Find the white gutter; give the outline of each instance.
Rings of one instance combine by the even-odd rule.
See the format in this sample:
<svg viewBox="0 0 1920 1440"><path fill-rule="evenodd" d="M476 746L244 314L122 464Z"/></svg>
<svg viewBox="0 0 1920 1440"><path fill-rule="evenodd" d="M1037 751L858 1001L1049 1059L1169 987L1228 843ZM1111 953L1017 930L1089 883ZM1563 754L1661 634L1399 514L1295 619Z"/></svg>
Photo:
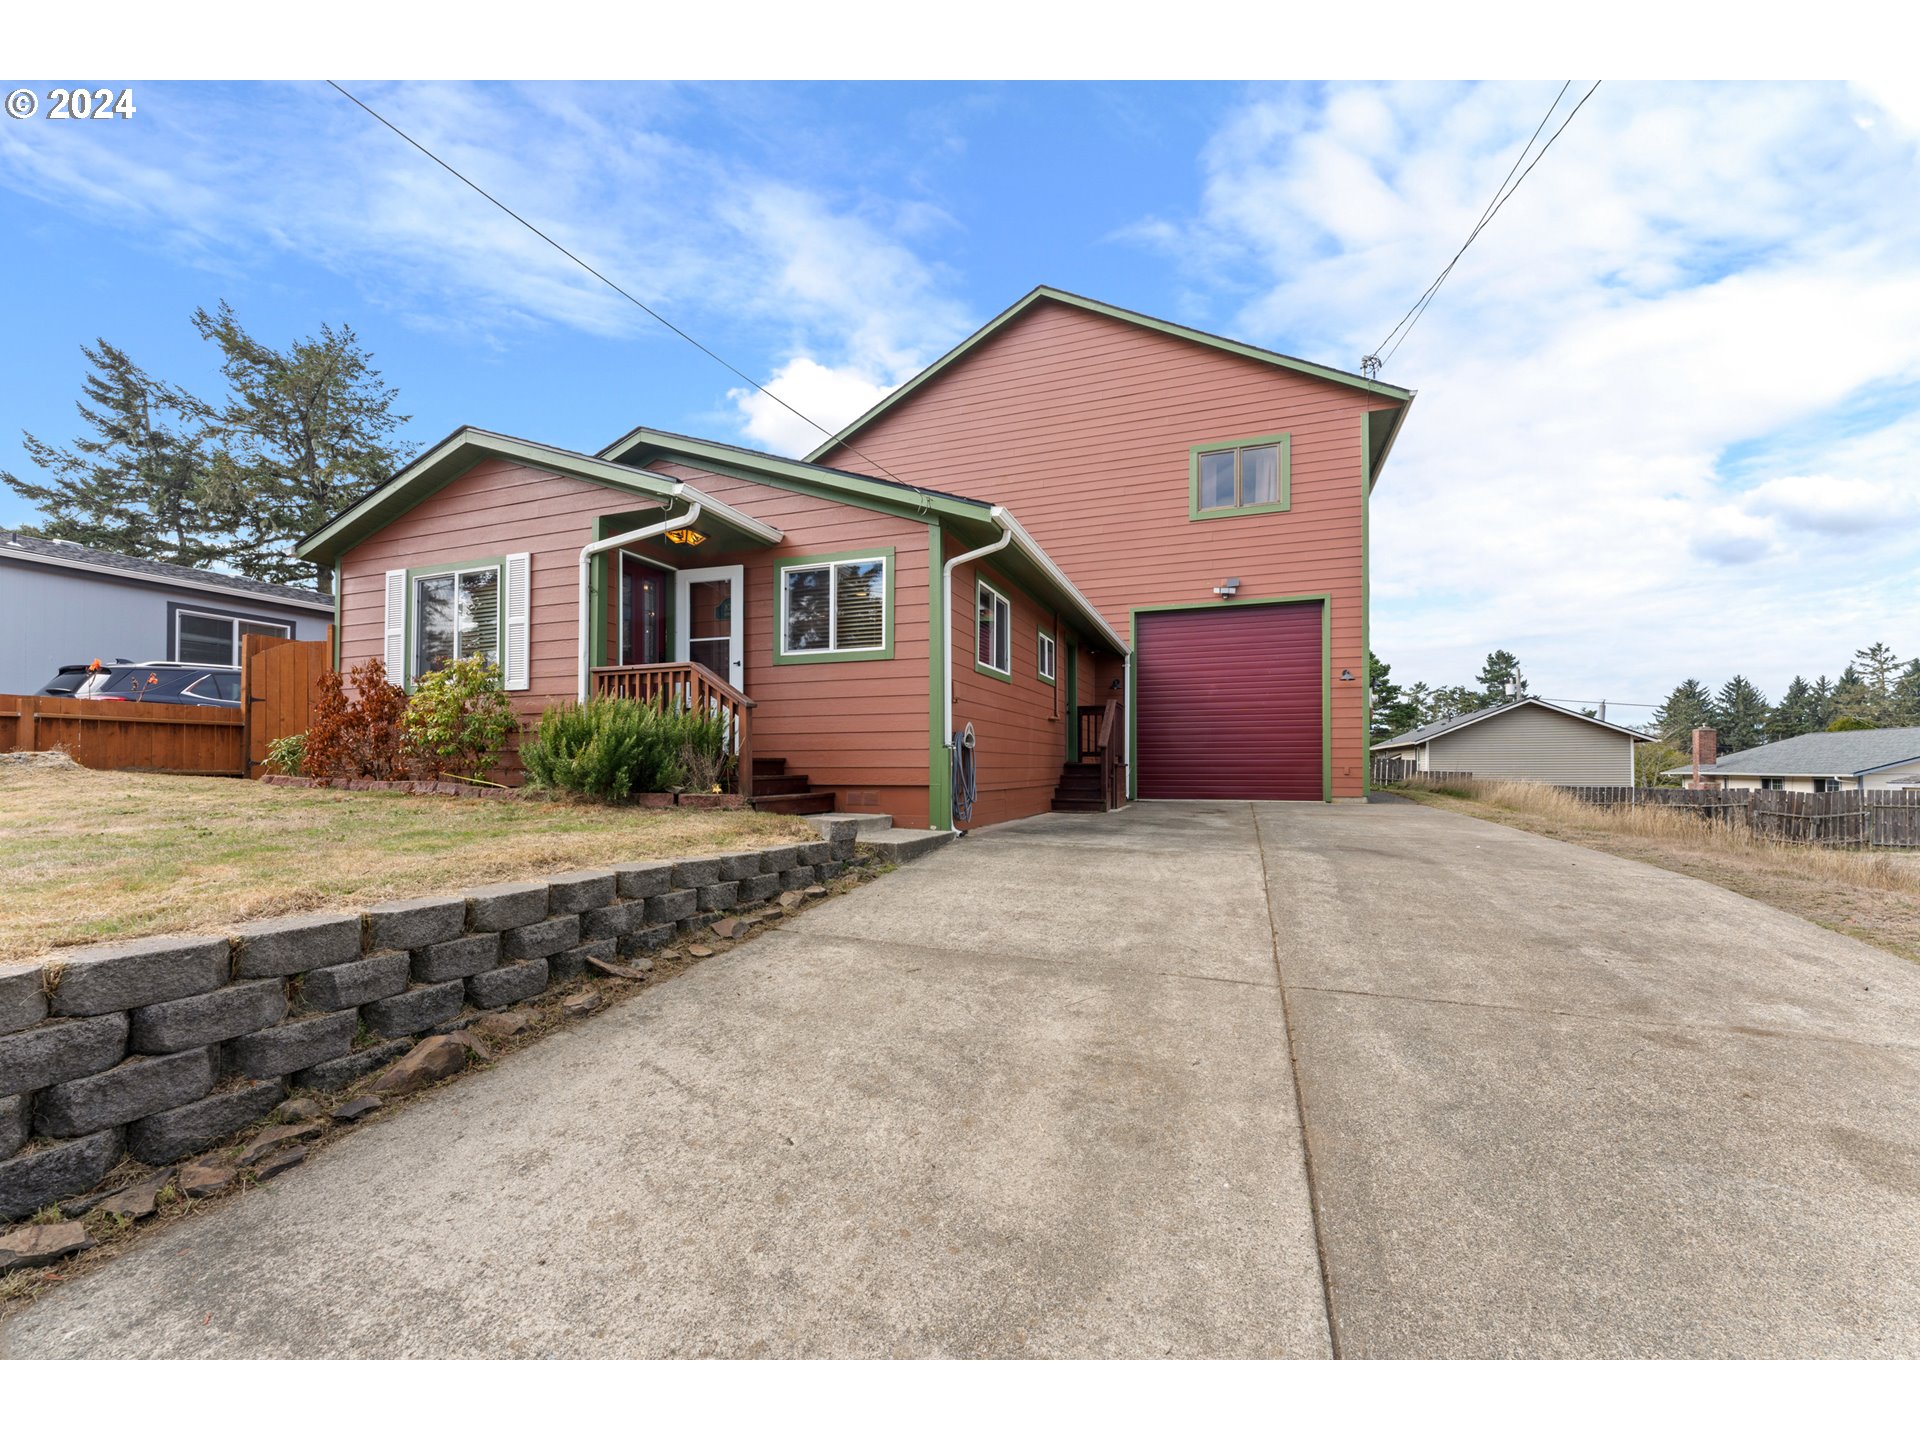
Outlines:
<svg viewBox="0 0 1920 1440"><path fill-rule="evenodd" d="M1010 531L1018 548L1076 603L1082 613L1081 618L1091 623L1116 650L1124 655L1129 653L1129 647L1106 623L1098 611L1059 568L1024 528L1011 512L998 505L990 508L990 517L1005 530Z"/></svg>
<svg viewBox="0 0 1920 1440"><path fill-rule="evenodd" d="M704 504L697 502L683 515L663 519L648 526L591 543L582 549L579 560L579 625L578 700L584 703L589 697L591 658L590 574L592 558L601 553L658 536L669 530L693 524L702 514ZM684 487L676 483L667 500L678 499Z"/></svg>
<svg viewBox="0 0 1920 1440"><path fill-rule="evenodd" d="M955 606L952 591L952 579L958 567L1004 549L1013 542L1015 531L1008 523L1011 519L998 506L991 508L990 517L1000 528L999 538L995 541L946 561L943 567L943 652L945 656L943 745L950 752L953 747L953 733L955 682L953 651Z"/></svg>

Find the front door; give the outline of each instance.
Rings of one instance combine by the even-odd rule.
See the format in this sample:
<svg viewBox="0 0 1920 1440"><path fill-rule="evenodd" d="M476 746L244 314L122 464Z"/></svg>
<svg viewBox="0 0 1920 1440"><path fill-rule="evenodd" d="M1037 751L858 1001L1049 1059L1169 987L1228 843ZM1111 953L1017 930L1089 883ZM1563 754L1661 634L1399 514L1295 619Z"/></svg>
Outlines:
<svg viewBox="0 0 1920 1440"><path fill-rule="evenodd" d="M621 567L619 665L657 664L667 661L666 625L668 573L624 552L620 555Z"/></svg>
<svg viewBox="0 0 1920 1440"><path fill-rule="evenodd" d="M676 578L676 636L681 657L701 664L736 688L744 691L743 598L743 567L737 565L677 571Z"/></svg>

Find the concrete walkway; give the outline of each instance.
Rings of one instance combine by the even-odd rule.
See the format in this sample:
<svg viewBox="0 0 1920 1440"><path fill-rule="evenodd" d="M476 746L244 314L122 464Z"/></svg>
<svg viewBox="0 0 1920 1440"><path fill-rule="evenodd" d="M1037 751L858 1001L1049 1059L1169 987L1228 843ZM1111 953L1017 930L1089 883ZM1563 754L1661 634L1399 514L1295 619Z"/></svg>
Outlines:
<svg viewBox="0 0 1920 1440"><path fill-rule="evenodd" d="M860 1355L1126 1356L1920 1354L1920 968L1695 881L1429 809L1207 803L1038 819L978 834L370 1127L239 1202L175 1227L34 1305L0 1332L0 1355L177 1356Z"/></svg>

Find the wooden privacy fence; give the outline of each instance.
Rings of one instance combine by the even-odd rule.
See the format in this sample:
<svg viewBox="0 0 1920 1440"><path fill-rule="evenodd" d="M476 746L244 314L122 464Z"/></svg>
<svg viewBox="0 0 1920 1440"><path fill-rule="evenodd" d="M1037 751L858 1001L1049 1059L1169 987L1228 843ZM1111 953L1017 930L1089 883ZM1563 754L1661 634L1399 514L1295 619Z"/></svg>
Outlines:
<svg viewBox="0 0 1920 1440"><path fill-rule="evenodd" d="M43 696L0 695L0 751L65 750L74 761L90 769L158 772L190 775L237 776L245 773L246 743L242 710L231 708L188 706L146 702L118 702Z"/></svg>
<svg viewBox="0 0 1920 1440"><path fill-rule="evenodd" d="M1920 791L1853 790L1818 793L1769 790L1702 790L1620 787L1559 787L1582 802L1608 808L1632 805L1658 805L1698 813L1703 820L1751 830L1758 837L1790 843L1835 846L1873 846L1893 848L1920 848Z"/></svg>
<svg viewBox="0 0 1920 1440"><path fill-rule="evenodd" d="M273 741L305 732L310 723L321 675L331 667L331 627L326 640L300 641L281 636L251 635L244 637L241 662L246 765L243 773L250 778L259 776Z"/></svg>

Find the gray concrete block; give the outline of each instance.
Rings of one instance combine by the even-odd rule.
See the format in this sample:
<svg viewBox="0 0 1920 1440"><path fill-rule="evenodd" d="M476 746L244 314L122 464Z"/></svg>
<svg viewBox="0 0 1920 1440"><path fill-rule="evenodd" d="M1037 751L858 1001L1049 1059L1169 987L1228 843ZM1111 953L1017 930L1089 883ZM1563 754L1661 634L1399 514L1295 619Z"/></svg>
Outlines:
<svg viewBox="0 0 1920 1440"><path fill-rule="evenodd" d="M649 898L646 902L645 919L649 924L674 922L692 915L697 907L697 893L690 890L675 890Z"/></svg>
<svg viewBox="0 0 1920 1440"><path fill-rule="evenodd" d="M610 905L616 897L616 872L612 870L583 870L547 877L550 912L556 915L575 914L587 910Z"/></svg>
<svg viewBox="0 0 1920 1440"><path fill-rule="evenodd" d="M744 880L761 873L760 854L756 851L727 854L718 858L720 881L737 881Z"/></svg>
<svg viewBox="0 0 1920 1440"><path fill-rule="evenodd" d="M832 858L832 847L827 841L807 843L799 847L800 857L800 864L807 866L817 866Z"/></svg>
<svg viewBox="0 0 1920 1440"><path fill-rule="evenodd" d="M816 882L816 873L811 865L798 865L783 872L780 877L782 890L802 889Z"/></svg>
<svg viewBox="0 0 1920 1440"><path fill-rule="evenodd" d="M536 922L547 916L549 904L548 887L545 881L514 882L483 887L468 892L467 928L476 931L499 931Z"/></svg>
<svg viewBox="0 0 1920 1440"><path fill-rule="evenodd" d="M743 905L760 903L770 900L781 891L780 877L776 874L770 875L762 874L739 882L737 903Z"/></svg>
<svg viewBox="0 0 1920 1440"><path fill-rule="evenodd" d="M123 1133L116 1128L61 1144L32 1148L0 1164L0 1219L17 1220L30 1215L51 1202L82 1193L96 1186L123 1155Z"/></svg>
<svg viewBox="0 0 1920 1440"><path fill-rule="evenodd" d="M698 908L705 911L723 911L733 908L738 902L739 883L732 881L724 881L702 886L697 892Z"/></svg>
<svg viewBox="0 0 1920 1440"><path fill-rule="evenodd" d="M138 1054L165 1054L203 1047L279 1023L287 1014L286 985L281 979L239 983L202 995L141 1007L130 1012L129 1049Z"/></svg>
<svg viewBox="0 0 1920 1440"><path fill-rule="evenodd" d="M760 863L761 873L767 875L777 875L799 864L799 847L794 846L766 848L760 852Z"/></svg>
<svg viewBox="0 0 1920 1440"><path fill-rule="evenodd" d="M839 859L832 859L814 867L818 883L827 883L839 877L846 869L846 861Z"/></svg>
<svg viewBox="0 0 1920 1440"><path fill-rule="evenodd" d="M359 1012L368 1028L378 1035L390 1037L414 1034L454 1017L464 1005L465 983L457 980L441 984L414 987L397 995L362 1006Z"/></svg>
<svg viewBox="0 0 1920 1440"><path fill-rule="evenodd" d="M675 921L673 927L678 935L692 935L702 932L711 921L720 918L717 913L707 912L698 912Z"/></svg>
<svg viewBox="0 0 1920 1440"><path fill-rule="evenodd" d="M0 1094L18 1094L109 1069L125 1056L128 1030L128 1016L118 1013L80 1019L51 1021L14 1034L0 1036Z"/></svg>
<svg viewBox="0 0 1920 1440"><path fill-rule="evenodd" d="M228 983L231 945L224 937L174 935L87 947L63 952L54 968L50 1006L53 1015L93 1016L207 992Z"/></svg>
<svg viewBox="0 0 1920 1440"><path fill-rule="evenodd" d="M468 935L411 952L411 970L414 981L425 983L435 983L468 977L499 964L502 940L497 932Z"/></svg>
<svg viewBox="0 0 1920 1440"><path fill-rule="evenodd" d="M672 922L635 928L619 941L619 953L628 956L643 954L662 948L673 940L676 933L676 926Z"/></svg>
<svg viewBox="0 0 1920 1440"><path fill-rule="evenodd" d="M721 862L718 857L679 860L673 864L672 875L673 888L697 890L703 886L712 885L720 880Z"/></svg>
<svg viewBox="0 0 1920 1440"><path fill-rule="evenodd" d="M334 913L298 915L254 922L237 927L233 934L233 976L242 979L272 978L310 971L356 959L361 953L361 918L354 914Z"/></svg>
<svg viewBox="0 0 1920 1440"><path fill-rule="evenodd" d="M466 927L467 905L466 897L430 897L388 902L371 907L365 912L364 927L365 947L368 951L390 949L410 951L458 938Z"/></svg>
<svg viewBox="0 0 1920 1440"><path fill-rule="evenodd" d="M280 1080L259 1080L132 1122L126 1130L127 1150L134 1158L148 1164L164 1164L205 1149L265 1117L286 1098L286 1087Z"/></svg>
<svg viewBox="0 0 1920 1440"><path fill-rule="evenodd" d="M671 887L672 863L667 861L647 861L622 864L614 867L618 896L631 900L643 900L662 894Z"/></svg>
<svg viewBox="0 0 1920 1440"><path fill-rule="evenodd" d="M0 1159L10 1158L24 1145L31 1131L31 1118L30 1097L25 1094L0 1098Z"/></svg>
<svg viewBox="0 0 1920 1440"><path fill-rule="evenodd" d="M477 1008L490 1009L516 1003L538 994L546 988L549 980L549 963L545 957L499 967L471 977L465 982L468 997Z"/></svg>
<svg viewBox="0 0 1920 1440"><path fill-rule="evenodd" d="M819 832L829 847L828 859L846 860L851 858L860 832L860 822L856 819L834 814L804 816L806 823ZM819 865L819 861L807 862Z"/></svg>
<svg viewBox="0 0 1920 1440"><path fill-rule="evenodd" d="M580 941L580 920L578 914L566 914L532 925L522 926L502 934L501 958L503 962L543 958L574 946Z"/></svg>
<svg viewBox="0 0 1920 1440"><path fill-rule="evenodd" d="M306 974L301 984L300 999L303 1007L325 1011L350 1009L398 994L406 988L410 974L410 956L404 951L383 951L366 956L360 960Z"/></svg>
<svg viewBox="0 0 1920 1440"><path fill-rule="evenodd" d="M73 1080L41 1090L35 1097L34 1123L37 1133L63 1138L87 1135L196 1100L210 1092L216 1078L216 1055L212 1047L155 1057L136 1056L103 1073Z"/></svg>
<svg viewBox="0 0 1920 1440"><path fill-rule="evenodd" d="M577 978L586 971L589 960L613 961L616 957L618 941L610 938L590 941L547 958L548 986L555 985Z"/></svg>
<svg viewBox="0 0 1920 1440"><path fill-rule="evenodd" d="M18 962L0 965L0 1034L7 1034L37 1023L46 1017L48 1010L48 999L45 991L44 968L40 962Z"/></svg>
<svg viewBox="0 0 1920 1440"><path fill-rule="evenodd" d="M617 904L586 911L580 917L580 935L583 940L615 940L629 931L637 921L644 919L644 904Z"/></svg>
<svg viewBox="0 0 1920 1440"><path fill-rule="evenodd" d="M340 1090L406 1054L414 1042L410 1039L399 1039L372 1045L336 1059L323 1062L294 1074L291 1081L299 1088L325 1092Z"/></svg>
<svg viewBox="0 0 1920 1440"><path fill-rule="evenodd" d="M225 1051L228 1068L250 1078L263 1079L287 1075L349 1053L358 1031L359 1017L355 1010L345 1010L291 1021L230 1040Z"/></svg>

